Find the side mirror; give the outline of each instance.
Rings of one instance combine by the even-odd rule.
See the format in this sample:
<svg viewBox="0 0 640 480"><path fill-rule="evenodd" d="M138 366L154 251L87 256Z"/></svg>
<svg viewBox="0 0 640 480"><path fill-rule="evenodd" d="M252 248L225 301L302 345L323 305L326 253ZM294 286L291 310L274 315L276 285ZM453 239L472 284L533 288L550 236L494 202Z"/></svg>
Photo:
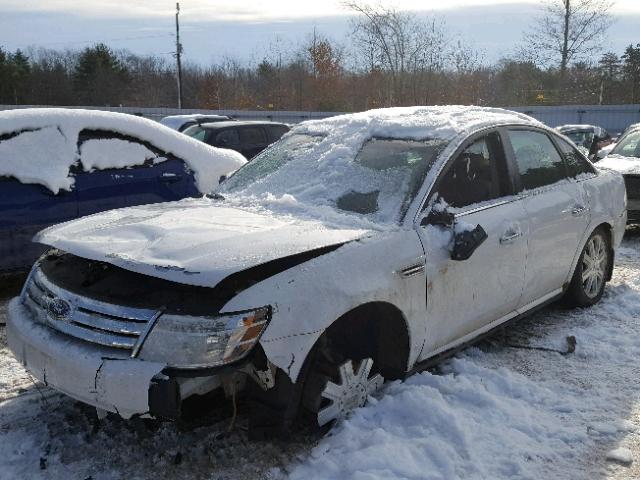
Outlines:
<svg viewBox="0 0 640 480"><path fill-rule="evenodd" d="M488 236L484 229L479 225L474 228L476 229L463 231L455 234L453 248L451 252L451 259L459 261L467 260L473 253L488 237Z"/></svg>
<svg viewBox="0 0 640 480"><path fill-rule="evenodd" d="M221 175L219 178L219 184L223 183L227 178L227 176L225 175Z"/></svg>

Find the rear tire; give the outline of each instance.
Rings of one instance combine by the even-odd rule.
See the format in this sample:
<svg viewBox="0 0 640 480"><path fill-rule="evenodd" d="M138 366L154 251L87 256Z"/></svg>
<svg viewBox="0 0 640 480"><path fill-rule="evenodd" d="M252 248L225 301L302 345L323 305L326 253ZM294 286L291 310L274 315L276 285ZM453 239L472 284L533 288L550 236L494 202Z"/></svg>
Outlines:
<svg viewBox="0 0 640 480"><path fill-rule="evenodd" d="M587 241L579 258L571 281L565 297L568 304L574 307L589 307L601 300L613 260L613 255L608 234L602 228L598 228L591 235Z"/></svg>

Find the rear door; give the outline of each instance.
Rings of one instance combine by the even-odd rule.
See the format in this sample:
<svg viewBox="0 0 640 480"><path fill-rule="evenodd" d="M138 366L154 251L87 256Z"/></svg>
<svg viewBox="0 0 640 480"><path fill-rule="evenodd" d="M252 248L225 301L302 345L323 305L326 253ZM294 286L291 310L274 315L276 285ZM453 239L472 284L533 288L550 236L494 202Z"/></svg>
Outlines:
<svg viewBox="0 0 640 480"><path fill-rule="evenodd" d="M435 186L436 196L455 209L457 227L481 225L489 236L466 261L451 261L448 229L429 224L420 228L427 257L427 340L424 351L425 357L472 336L513 315L519 303L524 282L527 251L528 219L521 200L515 195L511 172L504 153L502 138L498 131L490 131L471 138L447 164Z"/></svg>
<svg viewBox="0 0 640 480"><path fill-rule="evenodd" d="M85 131L80 134L79 147L80 161L75 167L76 179L76 186L80 216L121 207L175 200L198 194L193 176L182 161L161 151L149 143L112 132L97 131Z"/></svg>
<svg viewBox="0 0 640 480"><path fill-rule="evenodd" d="M525 128L508 128L508 153L512 158L517 171L517 182L518 192L530 220L530 229L527 267L523 295L519 305L525 308L559 294L568 276L575 253L582 239L589 222L589 204L582 189L575 182L569 180L569 168L548 134L541 130Z"/></svg>

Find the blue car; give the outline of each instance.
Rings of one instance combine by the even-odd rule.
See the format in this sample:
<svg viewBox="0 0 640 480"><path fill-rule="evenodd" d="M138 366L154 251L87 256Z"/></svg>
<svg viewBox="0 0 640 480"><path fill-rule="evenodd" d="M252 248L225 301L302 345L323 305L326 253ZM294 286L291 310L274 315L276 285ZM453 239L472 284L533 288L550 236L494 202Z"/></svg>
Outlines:
<svg viewBox="0 0 640 480"><path fill-rule="evenodd" d="M31 241L35 233L48 226L98 212L128 206L177 200L187 197L201 196L216 186L220 178L240 167L246 160L238 153L211 147L149 120L123 114L82 110L50 109L27 109L0 112L0 274L26 271L46 248Z"/></svg>

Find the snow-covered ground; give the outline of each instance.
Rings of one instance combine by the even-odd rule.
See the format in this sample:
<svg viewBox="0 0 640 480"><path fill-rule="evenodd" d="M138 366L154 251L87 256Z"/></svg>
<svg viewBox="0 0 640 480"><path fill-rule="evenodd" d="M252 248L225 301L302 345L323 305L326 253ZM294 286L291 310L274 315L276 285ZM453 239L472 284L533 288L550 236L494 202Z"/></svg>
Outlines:
<svg viewBox="0 0 640 480"><path fill-rule="evenodd" d="M289 442L247 442L244 430L245 421L242 415L234 432L227 433L229 419L212 416L205 426L165 424L153 430L133 423L108 418L97 424L79 403L33 382L7 352L3 326L0 331L0 479L26 478L115 479L187 478L192 479L321 479L334 478L381 479L396 478L533 479L640 478L640 237L640 230L629 231L618 257L616 270L602 302L592 309L571 311L555 305L513 326L442 364L437 372L426 372L387 386L381 394L324 439L300 435ZM566 336L576 336L576 353L564 355L551 351L521 348L527 346L566 351ZM0 300L0 318L5 314Z"/></svg>

